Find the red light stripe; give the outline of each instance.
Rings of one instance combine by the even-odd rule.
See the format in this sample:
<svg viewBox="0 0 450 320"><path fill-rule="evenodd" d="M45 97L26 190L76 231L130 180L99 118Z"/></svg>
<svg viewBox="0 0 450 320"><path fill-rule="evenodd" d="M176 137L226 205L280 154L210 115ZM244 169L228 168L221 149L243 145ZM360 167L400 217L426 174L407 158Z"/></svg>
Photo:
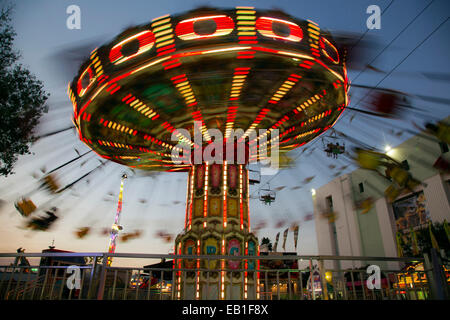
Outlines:
<svg viewBox="0 0 450 320"><path fill-rule="evenodd" d="M180 74L182 75L175 76L171 78L172 81L180 78L185 77L186 79L186 74Z"/></svg>
<svg viewBox="0 0 450 320"><path fill-rule="evenodd" d="M127 77L132 74L132 71L130 71L111 80L108 82L111 83L116 82L123 79L123 78Z"/></svg>
<svg viewBox="0 0 450 320"><path fill-rule="evenodd" d="M174 84L176 84L187 81L187 78L181 78L183 79L178 79L173 81Z"/></svg>
<svg viewBox="0 0 450 320"><path fill-rule="evenodd" d="M177 67L181 65L181 63L176 63L178 64L169 65L171 66L167 66L163 69L167 70L170 69Z"/></svg>
<svg viewBox="0 0 450 320"><path fill-rule="evenodd" d="M178 62L180 61L177 59L173 59L162 63L163 66L166 66L177 63Z"/></svg>
<svg viewBox="0 0 450 320"><path fill-rule="evenodd" d="M164 51L157 54L157 56L161 56L166 54L171 53L176 51L176 49L170 49L165 51Z"/></svg>
<svg viewBox="0 0 450 320"><path fill-rule="evenodd" d="M239 51L238 54L254 54L257 52L255 51Z"/></svg>
<svg viewBox="0 0 450 320"><path fill-rule="evenodd" d="M119 85L118 87L114 89L114 90L110 92L111 95L118 91L121 87Z"/></svg>
<svg viewBox="0 0 450 320"><path fill-rule="evenodd" d="M110 92L110 90L116 86L117 86L117 83L113 83L113 84L106 88L106 91Z"/></svg>
<svg viewBox="0 0 450 320"><path fill-rule="evenodd" d="M129 94L123 98L122 101L124 101L128 99L128 98L132 96L133 95Z"/></svg>
<svg viewBox="0 0 450 320"><path fill-rule="evenodd" d="M250 40L257 39L257 36L239 36L238 39L246 40Z"/></svg>
<svg viewBox="0 0 450 320"><path fill-rule="evenodd" d="M129 104L135 100L136 100L136 97L132 96L129 100L125 101L126 104Z"/></svg>
<svg viewBox="0 0 450 320"><path fill-rule="evenodd" d="M77 116L81 116L85 110L89 105L92 101L90 98L86 103L81 109ZM80 133L81 135L81 131L80 129Z"/></svg>
<svg viewBox="0 0 450 320"><path fill-rule="evenodd" d="M161 52L171 48L174 48L175 46L175 44L169 44L171 45L167 45L156 49L157 52Z"/></svg>

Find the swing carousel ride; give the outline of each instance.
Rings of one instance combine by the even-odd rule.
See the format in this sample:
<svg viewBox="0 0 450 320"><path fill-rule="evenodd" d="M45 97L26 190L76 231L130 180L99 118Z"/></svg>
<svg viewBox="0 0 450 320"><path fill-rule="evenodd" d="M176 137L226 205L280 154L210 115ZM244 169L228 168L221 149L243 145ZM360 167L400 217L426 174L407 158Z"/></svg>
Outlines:
<svg viewBox="0 0 450 320"><path fill-rule="evenodd" d="M414 188L420 182L412 177L407 163L397 161L348 132L334 126L345 108L351 127L368 136L367 125L387 127L392 136L400 137L404 133L418 134L414 130L392 127L386 120L398 120L407 112L423 118L424 111L410 104L412 98L446 105L448 100L426 96L416 96L393 90L353 83L364 70L391 75L372 66L373 60L363 67L359 62L368 58L359 56L364 37L332 35L312 21L298 19L278 10L262 11L247 6L226 10L203 7L175 16L167 15L125 30L112 41L92 51L68 87L68 94L73 106L73 127L41 135L41 139L75 128L78 137L90 150L81 154L76 148L77 157L49 171L43 166L33 177L38 180L40 186L15 202L16 209L28 220L26 227L32 230L47 231L58 218L57 200L82 181L89 182L97 172L113 162L127 167L129 181L136 175L154 179L160 172L186 172L187 188L184 229L176 238L165 231L158 231L156 235L167 243L175 238L174 253L192 255L259 255L258 239L250 230L249 200L257 199L267 206L279 200L277 194L287 186L270 187L270 183L278 174L265 181L261 180L260 162L271 160L280 168L291 168L298 157L316 157L315 148L325 157L309 161L324 169L319 174L335 172L333 176L337 177L353 164L376 173L392 183L385 192L388 199L394 199L402 190ZM176 267L190 270L183 282L178 273L174 285L177 298L254 298L259 295L255 270L260 266L251 259L246 262L215 260L175 259ZM101 163L67 185L61 184L56 173L80 161L80 167L95 160ZM415 125L419 131L440 141L449 143L449 127L446 123L428 119L426 128ZM110 235L109 252L114 252L121 227L120 216L122 207L123 175L113 228L103 229L103 235ZM370 101L361 105L362 98L349 108L347 69L361 72L353 79L352 88L363 91ZM41 189L54 196L47 202L37 206L29 198ZM243 161L226 158L219 148L244 151ZM354 204L365 214L373 205L373 199L368 198ZM434 167L443 172L450 172L448 160L438 158ZM91 225L78 228L75 234L81 240L93 231ZM195 152L215 154L214 160L195 161ZM291 189L298 190L306 187L316 177L310 175ZM141 230L121 235L122 241L139 238ZM204 286L205 276L198 268L210 268L209 286ZM325 212L321 215L331 222L338 214L334 212ZM253 232L265 225L265 221L254 220ZM249 187L260 183L264 185L252 194ZM301 149L293 160L287 151ZM110 191L104 201L113 201L114 193ZM33 214L42 210L46 215L38 218ZM279 158L272 159L275 149L279 149ZM137 202L144 204L151 200L147 197ZM305 221L313 219L312 214L306 214ZM249 272L229 272L243 269ZM365 122L358 128L358 120ZM276 226L281 229L285 221Z"/></svg>
<svg viewBox="0 0 450 320"><path fill-rule="evenodd" d="M189 175L184 230L175 240L175 252L179 254L207 254L258 255L258 240L250 231L249 204L249 163L268 158L274 145L284 152L303 146L332 127L348 104L347 92L349 87L344 60L330 34L311 21L300 20L280 12L259 11L248 7L239 7L232 10L202 8L176 16L163 16L143 25L130 28L115 38L112 42L94 50L67 89L74 108L73 120L80 139L101 157L135 169L161 171L185 171ZM211 261L206 267L219 270L216 275L216 286L210 285L208 294L202 284L204 275L195 271L185 284L176 278L177 297L191 293L193 298L206 297L228 298L233 297L251 298L254 279L246 274L245 287L241 288L243 274L223 271L243 268L240 261ZM245 145L245 161L236 163L224 158L211 162L194 163L192 155L198 150L205 152L211 144L230 146L236 151L240 144ZM196 260L177 259L176 266L194 270L200 266ZM195 136L194 120L200 123L201 142L190 138ZM224 138L212 140L210 129L219 130ZM255 270L255 263L251 259L245 267L249 270ZM267 129L262 133L252 136L251 132L257 129ZM280 131L278 136L270 133L276 129Z"/></svg>

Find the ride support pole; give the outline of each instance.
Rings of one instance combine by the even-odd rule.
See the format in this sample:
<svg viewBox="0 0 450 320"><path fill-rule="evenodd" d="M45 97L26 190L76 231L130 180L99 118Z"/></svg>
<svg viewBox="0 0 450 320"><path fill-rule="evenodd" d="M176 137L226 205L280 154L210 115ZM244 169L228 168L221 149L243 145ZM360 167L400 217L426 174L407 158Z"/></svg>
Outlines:
<svg viewBox="0 0 450 320"><path fill-rule="evenodd" d="M100 276L100 282L97 294L97 300L103 300L103 298L105 287L106 280L107 264L108 258L106 253L103 254L102 264L102 268Z"/></svg>

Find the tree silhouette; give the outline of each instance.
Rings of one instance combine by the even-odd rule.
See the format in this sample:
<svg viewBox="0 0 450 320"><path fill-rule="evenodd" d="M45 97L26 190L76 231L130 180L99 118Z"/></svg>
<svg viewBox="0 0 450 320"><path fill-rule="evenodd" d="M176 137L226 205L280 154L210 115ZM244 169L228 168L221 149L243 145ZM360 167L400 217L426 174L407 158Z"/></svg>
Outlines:
<svg viewBox="0 0 450 320"><path fill-rule="evenodd" d="M22 65L18 61L20 57L20 53L14 50L13 45L16 34L11 24L12 7L2 7L0 13L0 110L1 114L0 121L0 175L6 176L13 173L12 171L15 163L19 155L30 154L29 145L37 139L33 136L33 131L43 113L48 111L45 103L49 96L43 89L43 84Z"/></svg>

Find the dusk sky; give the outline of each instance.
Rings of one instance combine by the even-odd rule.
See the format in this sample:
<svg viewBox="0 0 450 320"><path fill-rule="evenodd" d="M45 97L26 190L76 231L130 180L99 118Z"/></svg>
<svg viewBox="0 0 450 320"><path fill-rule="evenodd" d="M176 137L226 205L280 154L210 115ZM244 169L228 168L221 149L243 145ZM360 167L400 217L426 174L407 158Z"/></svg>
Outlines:
<svg viewBox="0 0 450 320"><path fill-rule="evenodd" d="M368 62L379 56L371 65L385 72L397 68L378 85L413 95L425 95L450 99L448 81L435 81L424 73L440 73L450 70L449 50L450 23L445 23L423 44L414 49L450 15L450 2L446 0L425 1L421 0L344 0L288 1L284 0L228 1L133 0L127 1L98 0L94 1L60 0L23 0L9 2L14 4L13 24L17 35L15 46L22 54L22 61L44 84L46 91L50 93L49 111L42 119L37 132L43 134L71 126L72 105L66 94L67 83L72 80L78 67L62 68L62 55L81 45L91 45L87 53L109 41L129 26L145 23L165 14L178 14L204 5L225 8L240 6L253 6L257 9L278 8L300 19L310 19L332 32L352 32L360 35L366 31L367 7L375 3L382 9L389 7L381 17L381 30L369 30L363 39L373 39L374 45L365 58ZM0 178L0 197L5 203L0 209L0 252L15 252L18 247L24 247L27 253L39 252L55 242L57 249L81 252L107 252L109 236L101 234L101 230L112 225L116 211L121 175L127 168L114 163L109 164L69 191L54 199L42 190L29 196L41 210L53 206L59 207L59 219L48 232L33 232L24 228L26 220L14 209L14 201L36 189L39 184L32 174L42 175L40 168L44 166L48 171L77 156L74 147L82 154L89 150L71 130L39 141L32 146L33 154L20 157L12 176ZM310 154L298 148L289 155L297 160L295 167L284 170L275 176L263 176L261 185L252 186L250 192L256 198L250 200L250 216L252 228L261 221L267 221L267 227L259 231L258 238L269 237L274 241L277 232L281 232L294 222L301 223L297 254L305 255L317 253L317 247L314 221L304 221L304 217L313 212L310 188L317 188L331 181L337 170L327 169L331 163L339 167L349 165L341 174L356 169L348 160L327 158L319 138L310 144L316 149ZM122 223L125 232L144 231L140 238L125 243L119 241L116 252L166 254L173 249L173 241L166 243L155 235L159 229L175 235L181 232L184 226L187 173L164 173L153 177L130 178L125 183ZM421 110L419 114L403 115L403 119L394 121L380 120L359 115L349 122L354 113L346 110L335 126L336 129L381 149L387 144L395 147L409 136L405 133L399 138L390 134L389 129L413 128L412 120L421 125L424 119L441 119L450 114L448 105L435 104L411 97L412 104ZM91 154L82 159L87 161L82 167L81 159L56 173L61 185L67 184L99 165L99 156ZM362 71L349 71L349 79L355 83L365 85L375 85L387 75L369 70ZM66 8L73 3L81 8L81 30L69 30L66 26ZM257 199L258 188L265 188L268 180L272 189L283 186L272 206L265 205ZM352 87L350 107L363 108L369 99L357 104L368 91ZM77 239L74 233L79 227L93 227L92 234L83 239ZM285 251L294 251L293 234L289 233ZM405 30L399 34L430 2L432 4ZM283 227L275 228L276 223L283 218L287 221ZM316 176L309 184L302 184L306 177ZM296 185L303 188L292 190ZM139 199L147 200L144 205ZM385 48L397 36L394 42Z"/></svg>

